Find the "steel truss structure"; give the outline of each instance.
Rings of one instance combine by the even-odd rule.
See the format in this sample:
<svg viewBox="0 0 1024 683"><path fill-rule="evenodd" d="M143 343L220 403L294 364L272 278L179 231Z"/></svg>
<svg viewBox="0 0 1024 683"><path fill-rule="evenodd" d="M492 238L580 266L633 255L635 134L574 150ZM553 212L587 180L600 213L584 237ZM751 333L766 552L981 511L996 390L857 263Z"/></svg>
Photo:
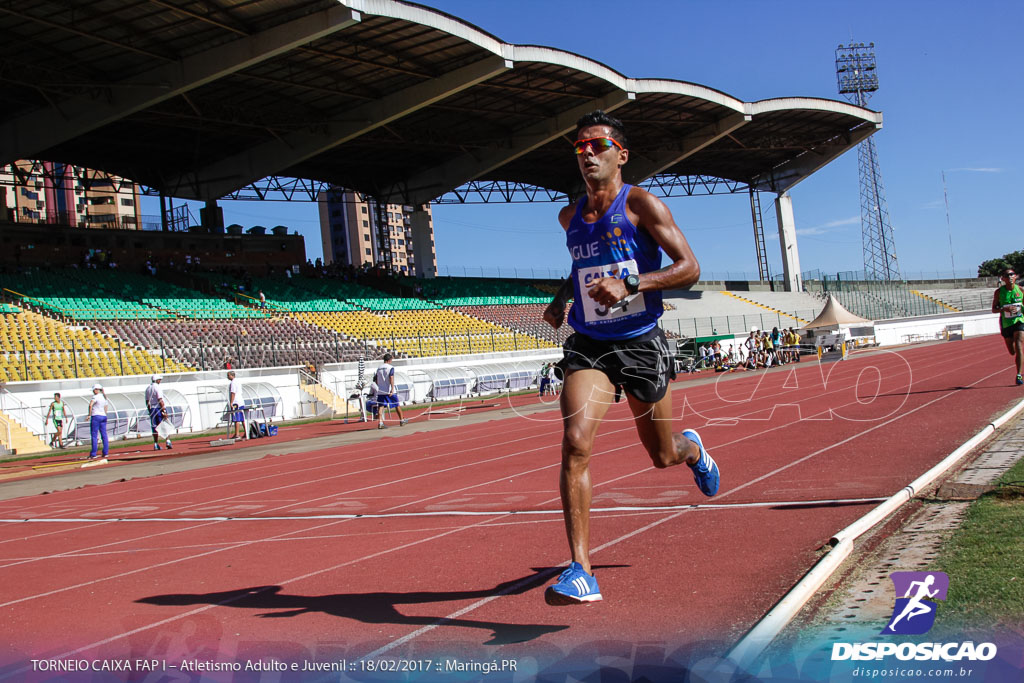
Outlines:
<svg viewBox="0 0 1024 683"><path fill-rule="evenodd" d="M520 182L506 181L472 181L450 191L432 201L436 204L531 203L536 202L564 203L568 201L568 195L563 192ZM260 201L292 201L315 202L320 193L333 187L328 183L314 180L273 176L269 176L220 198L223 200ZM707 176L690 176L662 174L643 181L640 186L662 198L689 196L706 196L744 193L750 191L749 184L737 181ZM161 195L158 189L142 185L139 189L141 194L156 197Z"/></svg>
<svg viewBox="0 0 1024 683"><path fill-rule="evenodd" d="M876 148L873 137L869 137L858 145L859 176L864 270L868 278L883 280L901 280L901 276L896 252L892 225L890 221ZM852 43L845 46L840 44L836 51L836 70L839 93L858 106L865 107L869 98L878 88L877 66L873 43Z"/></svg>

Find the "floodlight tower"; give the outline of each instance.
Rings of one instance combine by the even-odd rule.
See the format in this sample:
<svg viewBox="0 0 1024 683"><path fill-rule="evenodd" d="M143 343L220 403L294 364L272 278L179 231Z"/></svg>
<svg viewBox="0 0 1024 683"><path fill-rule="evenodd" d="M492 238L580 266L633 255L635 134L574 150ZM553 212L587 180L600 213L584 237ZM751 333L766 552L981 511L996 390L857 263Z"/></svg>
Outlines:
<svg viewBox="0 0 1024 683"><path fill-rule="evenodd" d="M901 278L877 155L873 137L869 137L858 145L863 254L865 275L868 279L897 280ZM836 69L839 93L858 106L866 107L869 96L878 89L874 43L851 43L845 46L840 44L836 51Z"/></svg>

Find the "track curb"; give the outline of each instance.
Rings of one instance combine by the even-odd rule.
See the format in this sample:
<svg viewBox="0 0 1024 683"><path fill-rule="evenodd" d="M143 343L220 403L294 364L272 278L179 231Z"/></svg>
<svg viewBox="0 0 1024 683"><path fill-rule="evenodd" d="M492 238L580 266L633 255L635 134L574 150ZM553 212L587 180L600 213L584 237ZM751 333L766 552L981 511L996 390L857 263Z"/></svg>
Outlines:
<svg viewBox="0 0 1024 683"><path fill-rule="evenodd" d="M740 670L748 671L762 653L852 552L855 540L875 526L934 482L998 429L1024 410L1024 399L1004 413L919 477L865 515L833 536L829 542L832 547L787 594L782 597L737 643L725 657Z"/></svg>

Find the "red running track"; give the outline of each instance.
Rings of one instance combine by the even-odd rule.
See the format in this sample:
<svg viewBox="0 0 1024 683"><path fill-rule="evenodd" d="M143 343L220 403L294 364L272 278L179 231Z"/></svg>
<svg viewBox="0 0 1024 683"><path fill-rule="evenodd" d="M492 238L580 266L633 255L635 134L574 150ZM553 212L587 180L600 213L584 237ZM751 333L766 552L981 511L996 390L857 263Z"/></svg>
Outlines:
<svg viewBox="0 0 1024 683"><path fill-rule="evenodd" d="M560 423L556 411L418 433L390 430L380 440L0 502L0 605L6 650L0 680L67 680L66 676L32 669L31 659L238 663L261 658L300 663L370 660L455 657L462 661L516 660L519 679L614 666L634 677L674 671L702 653L722 653L806 572L829 537L911 481L1022 398L998 336L960 342L860 355L839 364L808 363L696 385L677 385L675 428L696 427L723 470L722 491L712 500L699 494L687 469L655 470L641 450L625 404L614 406L602 426L592 463L594 488L593 559L605 600L589 606L553 608L543 602L542 590L568 558L557 488ZM201 675L172 670L160 677L138 669L95 680L200 680ZM202 680L260 680L257 674L213 673ZM315 680L322 674L300 673L293 680Z"/></svg>

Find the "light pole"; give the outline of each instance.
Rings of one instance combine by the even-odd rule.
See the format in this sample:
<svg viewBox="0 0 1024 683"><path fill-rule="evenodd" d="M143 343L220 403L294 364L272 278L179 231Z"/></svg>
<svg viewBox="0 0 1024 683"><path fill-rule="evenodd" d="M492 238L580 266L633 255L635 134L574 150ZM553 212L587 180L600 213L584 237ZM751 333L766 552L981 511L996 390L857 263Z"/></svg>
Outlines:
<svg viewBox="0 0 1024 683"><path fill-rule="evenodd" d="M943 190L945 205L947 227L951 261L952 275L953 279L956 279L955 265L951 226L949 204L947 187L944 169L941 173L943 185Z"/></svg>

